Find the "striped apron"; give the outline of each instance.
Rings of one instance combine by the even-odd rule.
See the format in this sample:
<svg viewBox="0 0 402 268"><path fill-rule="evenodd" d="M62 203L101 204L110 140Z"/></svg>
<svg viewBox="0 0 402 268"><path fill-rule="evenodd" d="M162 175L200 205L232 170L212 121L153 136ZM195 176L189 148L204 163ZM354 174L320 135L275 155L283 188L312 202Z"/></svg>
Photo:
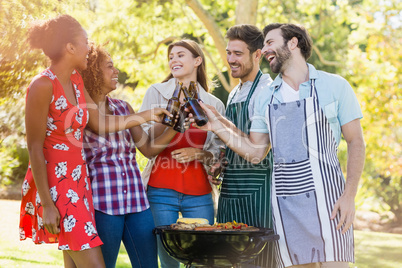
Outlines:
<svg viewBox="0 0 402 268"><path fill-rule="evenodd" d="M302 100L288 103L273 104L273 95L266 113L272 147L274 167L272 178L272 207L275 230L281 239L276 243L280 253L279 263L286 267L296 265L317 262L354 262L354 252L353 229L351 228L344 234L336 230L340 217L339 212L335 220L330 220L331 213L335 203L344 191L345 183L337 156L337 145L328 121L323 111L319 105L315 84L315 80L311 80L310 97Z"/></svg>
<svg viewBox="0 0 402 268"><path fill-rule="evenodd" d="M227 147L225 156L228 161L228 165L224 173L224 179L222 184L218 206L217 222L222 223L234 221L245 223L249 225L259 227L272 228L272 218L270 202L272 159L271 152L260 164L251 164ZM227 106L226 113L226 117L234 123L239 129L248 135L251 126L248 111L250 100L260 79L262 73L260 70L255 79L245 102L231 103ZM255 265L262 267L275 267L274 261L274 244L268 244L255 260Z"/></svg>

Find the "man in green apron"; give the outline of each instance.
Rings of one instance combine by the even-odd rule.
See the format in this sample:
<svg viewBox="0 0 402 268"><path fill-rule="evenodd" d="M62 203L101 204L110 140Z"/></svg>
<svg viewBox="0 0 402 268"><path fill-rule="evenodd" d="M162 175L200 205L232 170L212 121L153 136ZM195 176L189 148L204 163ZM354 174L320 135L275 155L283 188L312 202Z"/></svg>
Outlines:
<svg viewBox="0 0 402 268"><path fill-rule="evenodd" d="M305 61L311 56L312 41L306 30L301 26L275 23L264 27L264 45L262 52L269 63L272 71L279 74L267 90L259 94L255 102L255 111L249 136L244 135L228 127L227 120L212 108L202 105L211 121L205 128L214 131L228 147L245 159L253 163L258 163L264 159L268 151L272 146L273 160L271 199L275 232L281 236L277 244L280 255L277 267L296 267L311 268L322 267L347 268L349 262L354 262L353 222L355 213L355 198L365 159L365 146L360 121L362 114L356 97L349 83L342 77L317 70ZM348 151L346 183L337 156L337 150L342 134L346 142Z"/></svg>
<svg viewBox="0 0 402 268"><path fill-rule="evenodd" d="M270 198L271 172L272 158L270 153L260 164L251 164L238 155L229 148L227 148L225 157L228 163L226 167L220 193L217 216L217 222L223 223L235 221L245 223L251 226L273 228ZM261 30L252 25L235 25L228 30L226 36L228 40L227 49L227 61L230 66L232 77L237 78L241 81L231 92L229 96L226 111L226 117L241 131L248 134L251 124L250 118L254 112L253 105L256 95L261 91L266 90L272 81L270 74L262 74L259 67L259 63L262 55L263 37ZM276 267L273 246L273 242L262 251L253 263L241 265L241 267Z"/></svg>

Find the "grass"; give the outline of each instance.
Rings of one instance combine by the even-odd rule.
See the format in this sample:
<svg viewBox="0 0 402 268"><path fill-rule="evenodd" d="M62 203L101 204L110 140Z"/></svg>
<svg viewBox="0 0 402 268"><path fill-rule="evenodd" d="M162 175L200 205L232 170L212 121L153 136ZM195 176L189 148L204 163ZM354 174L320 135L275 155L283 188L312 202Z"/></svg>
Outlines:
<svg viewBox="0 0 402 268"><path fill-rule="evenodd" d="M36 268L42 267L47 268L56 268L63 267L63 263L62 252L58 250L56 245L34 245L30 239L23 241L19 241L18 229L19 211L20 201L0 200L1 221L0 230L0 267L5 268L13 267ZM369 232L355 231L355 241L356 263L350 267L359 268L402 268L402 235L396 234ZM121 268L127 268L131 267L127 254L122 245L116 267Z"/></svg>
<svg viewBox="0 0 402 268"><path fill-rule="evenodd" d="M355 231L355 246L356 262L354 267L361 268L402 268L402 235L400 234Z"/></svg>

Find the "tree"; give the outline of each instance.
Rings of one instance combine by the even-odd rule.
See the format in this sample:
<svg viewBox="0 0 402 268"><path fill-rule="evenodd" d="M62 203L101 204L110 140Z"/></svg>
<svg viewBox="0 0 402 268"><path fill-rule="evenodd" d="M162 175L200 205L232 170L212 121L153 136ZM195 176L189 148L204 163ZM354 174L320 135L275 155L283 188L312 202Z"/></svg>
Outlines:
<svg viewBox="0 0 402 268"><path fill-rule="evenodd" d="M348 21L350 11L347 5L339 6L331 1L323 1L322 5L317 6L315 2L299 4L296 0L285 2L279 1L260 1L256 0L235 2L226 0L214 1L187 0L175 1L168 1L152 0L145 3L141 1L132 1L128 3L120 0L113 4L106 1L99 1L94 10L98 17L105 18L92 24L93 38L98 39L106 39L110 41L109 46L112 52L126 55L118 60L134 75L128 79L136 79L137 73L141 74L141 80L149 82L142 74L142 70L149 70L144 63L159 61L157 50L164 44L169 44L172 40L186 37L193 38L204 46L204 50L210 62L210 71L217 75L225 88L229 92L238 81L233 79L226 81L222 74L229 69L226 59L226 42L224 35L227 29L234 24L245 23L256 24L262 28L266 21L286 21L304 23L308 29L312 29L312 37L317 39L314 49L316 53L311 62L319 62L318 67L324 66L329 71L334 71L336 66L341 66L342 61L334 60L327 60L342 54L346 49L347 36L349 32ZM144 43L151 48L145 53L141 51L145 48ZM113 33L108 34L106 29L114 29ZM124 43L129 46L123 47L123 37L126 39ZM146 27L141 27L146 20ZM141 65L141 70L135 67ZM162 64L156 67L163 68ZM121 34L116 36L116 31ZM260 4L261 8L257 9ZM126 60L130 61L129 65Z"/></svg>
<svg viewBox="0 0 402 268"><path fill-rule="evenodd" d="M45 66L44 56L37 52L29 52L24 39L27 24L34 18L45 18L66 12L73 15L83 24L91 39L99 43L109 42L106 46L120 71L119 82L136 89L136 101L140 101L145 90L150 84L161 81L168 73L166 49L168 44L182 38L190 38L201 44L206 55L209 77L218 77L226 91L230 91L237 82L228 75L229 66L226 61L226 41L224 37L228 28L239 23L254 24L261 28L272 22L289 22L304 25L310 33L314 43L313 54L309 61L319 69L342 75L351 83L357 94L364 114L362 122L367 146L367 159L359 195L360 201L368 196L379 200L401 220L402 196L401 115L401 17L402 3L396 0L382 1L365 0L355 1L323 0L319 2L311 0L302 1L258 0L162 0L108 1L104 0L90 1L83 4L77 0L67 2L54 0L8 0L0 3L0 32L4 38L0 42L0 117L3 122L0 131L2 141L11 133L23 134L21 115L18 120L18 110L13 112L17 99L22 100L28 82L37 71ZM340 144L340 157L344 166L346 155L345 143ZM265 59L261 65L264 72L270 72Z"/></svg>
<svg viewBox="0 0 402 268"><path fill-rule="evenodd" d="M26 39L26 33L28 25L35 19L46 19L61 13L80 14L80 8L84 10L85 5L82 5L79 0L70 1L68 5L56 0L6 0L0 2L0 34L2 38L0 42L0 146L0 184L4 183L7 184L23 179L28 163L28 155L26 151L24 120L24 104L26 89L30 80L42 69L47 65L46 57L40 51L30 51Z"/></svg>
<svg viewBox="0 0 402 268"><path fill-rule="evenodd" d="M400 224L402 220L402 122L401 116L402 112L401 72L402 48L400 44L402 40L401 27L401 15L395 11L402 9L402 4L397 1L390 1L382 6L378 6L374 3L369 3L366 8L360 10L362 16L356 19L356 27L350 38L351 44L348 55L348 69L350 73L346 76L355 85L364 114L362 122L367 146L367 152L365 170L361 187L364 192L374 195L388 207L396 216Z"/></svg>
<svg viewBox="0 0 402 268"><path fill-rule="evenodd" d="M342 75L350 81L359 97L365 117L362 122L366 136L368 157L364 175L361 185L366 196L371 194L381 198L399 218L401 205L400 154L400 107L400 79L397 75L400 71L400 51L396 50L400 41L400 15L396 12L401 9L400 3L394 0L385 2L364 1L333 1L325 0L318 3L314 1L285 1L273 0L233 1L217 0L213 1L199 0L184 0L180 1L148 1L147 7L136 2L119 9L122 18L131 18L135 24L137 19L147 24L146 29L124 26L126 36L137 36L136 47L141 47L141 42L147 44L158 63L152 63L153 70L161 70L164 55L155 50L160 48L172 41L172 37L177 38L188 37L197 40L202 44L212 66L212 70L224 84L223 74L227 69L224 34L229 27L237 23L253 23L261 28L270 22L290 22L304 25L311 34L314 44L312 58L308 61L320 69ZM141 53L120 47L128 55L133 55L135 61L142 61L147 53ZM105 38L105 29L110 29L110 25L106 22L99 33L98 38ZM340 154L341 160L346 158L346 150L342 144ZM230 90L236 82L232 80L225 85L226 90ZM149 69L142 63L140 72L145 75L144 71L149 74ZM388 22L392 20L399 22L399 26L392 28ZM265 72L270 72L264 61L262 67ZM377 66L375 75L372 74L373 66ZM114 50L112 54L119 55L119 50ZM385 187L386 191L375 191L381 188ZM151 72L153 78L159 75ZM378 88L384 93L379 95ZM154 10L151 14L145 10ZM134 5L137 9L133 13ZM95 26L94 33L98 32ZM383 16L383 20L378 18ZM377 186L372 188L367 186Z"/></svg>

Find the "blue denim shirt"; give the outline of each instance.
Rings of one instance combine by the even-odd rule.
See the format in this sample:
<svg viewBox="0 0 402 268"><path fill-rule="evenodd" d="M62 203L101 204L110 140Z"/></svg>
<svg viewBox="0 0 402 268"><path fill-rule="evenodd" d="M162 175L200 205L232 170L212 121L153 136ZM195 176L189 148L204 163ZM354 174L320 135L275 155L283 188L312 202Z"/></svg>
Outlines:
<svg viewBox="0 0 402 268"><path fill-rule="evenodd" d="M338 75L332 74L322 71L316 70L313 65L307 63L309 70L309 80L301 84L299 88L300 99L304 99L310 97L311 80L315 78L315 84L317 91L319 104L323 110L328 120L338 146L341 138L341 126L353 120L362 118L363 117L359 103L351 86L345 79ZM267 119L265 117L267 107L270 102L273 94L273 102L278 104L283 102L282 96L279 90L283 81L280 73L269 87L259 93L255 99L254 108L254 115L252 119L251 132L268 133Z"/></svg>

